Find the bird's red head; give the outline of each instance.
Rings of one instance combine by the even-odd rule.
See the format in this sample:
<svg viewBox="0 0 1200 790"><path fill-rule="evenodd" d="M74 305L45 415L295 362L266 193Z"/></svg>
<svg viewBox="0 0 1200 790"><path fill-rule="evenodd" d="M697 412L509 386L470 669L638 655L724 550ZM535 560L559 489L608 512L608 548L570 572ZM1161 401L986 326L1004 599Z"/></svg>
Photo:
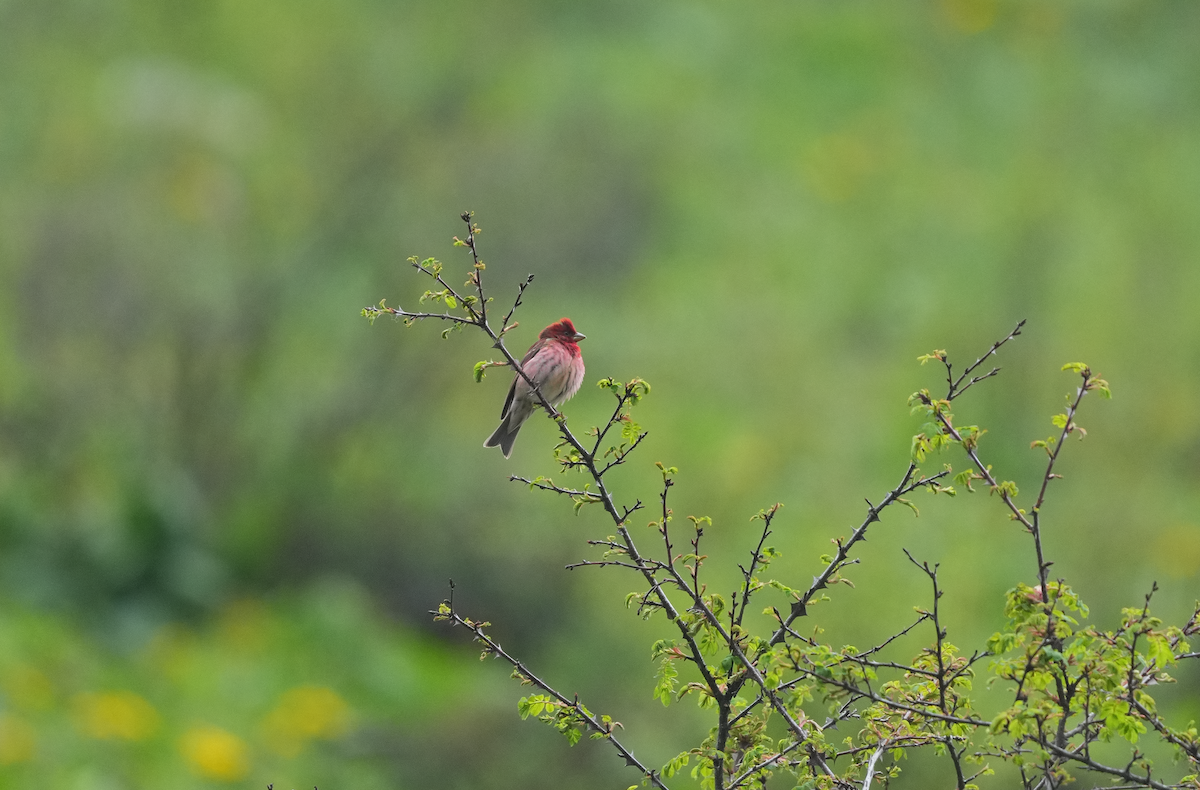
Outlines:
<svg viewBox="0 0 1200 790"><path fill-rule="evenodd" d="M585 338L585 335L577 332L572 322L569 318L564 317L557 322L553 323L548 326L540 333L539 337L543 339L556 339L561 341L574 343Z"/></svg>

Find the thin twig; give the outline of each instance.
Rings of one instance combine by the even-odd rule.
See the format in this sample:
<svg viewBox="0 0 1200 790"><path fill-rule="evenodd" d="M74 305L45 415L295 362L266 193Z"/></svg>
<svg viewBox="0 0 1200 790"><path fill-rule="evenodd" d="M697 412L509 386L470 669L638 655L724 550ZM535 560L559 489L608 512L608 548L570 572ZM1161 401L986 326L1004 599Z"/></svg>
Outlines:
<svg viewBox="0 0 1200 790"><path fill-rule="evenodd" d="M601 734L605 740L608 740L629 765L635 768L655 786L661 790L669 790L659 777L658 772L646 766L634 756L632 752L619 741L614 734L612 726L606 726L603 722L580 705L577 698L573 700L562 694L534 674L519 660L504 651L500 645L484 632L482 624L463 617L452 609L446 612L434 611L430 613L448 618L456 625L472 632L475 639L485 645L487 652L508 662L519 676L551 696L561 704L569 708L595 732Z"/></svg>

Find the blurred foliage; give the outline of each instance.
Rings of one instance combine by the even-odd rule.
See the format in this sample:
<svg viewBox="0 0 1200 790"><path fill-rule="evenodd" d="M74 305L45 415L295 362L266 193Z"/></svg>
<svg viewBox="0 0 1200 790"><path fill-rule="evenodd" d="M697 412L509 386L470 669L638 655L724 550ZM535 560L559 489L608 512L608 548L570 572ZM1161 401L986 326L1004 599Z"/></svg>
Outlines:
<svg viewBox="0 0 1200 790"><path fill-rule="evenodd" d="M300 594L270 600L240 599L218 609L205 627L167 624L144 644L120 654L100 648L70 620L8 602L0 619L0 659L5 707L0 723L0 764L6 787L207 787L212 782L236 782L244 786L320 784L380 788L429 783L435 763L453 761L452 735L463 725L453 719L453 709L486 687L468 656L454 654L407 629L383 623L356 585L325 581Z"/></svg>
<svg viewBox="0 0 1200 790"><path fill-rule="evenodd" d="M537 272L512 345L563 314L585 331L589 384L568 408L574 424L603 421L608 400L589 383L600 376L644 376L656 385L638 418L649 431L640 466L619 471L631 497L653 495L655 459L679 466L679 510L714 517L712 554L746 551L746 516L782 499L778 573L811 574L828 538L849 527L861 500L895 484L915 431L903 398L931 382L914 357L936 347L962 361L1025 317L1030 325L962 415L991 429L982 441L1005 476L1024 484L1040 461L1027 442L1046 434L1062 394L1061 361L1086 357L1114 386L1114 402L1087 422L1089 440L1064 458L1065 479L1047 508L1048 551L1103 622L1159 580L1158 612L1170 622L1194 599L1200 564L1199 266L1199 7L1183 0L932 0L915 4L765 2L752 11L715 2L469 3L283 0L0 3L0 649L4 650L0 783L52 787L179 787L205 763L211 780L369 786L615 786L626 774L584 743L569 752L549 733L513 724L519 690L500 684L463 697L457 711L435 696L479 682L448 656L407 684L386 670L445 637L425 616L454 576L462 610L495 621L507 648L625 723L652 763L666 761L693 732L662 731L646 649L655 631L619 608L628 579L561 571L602 523L506 483L509 472L547 473L551 428L530 426L511 463L479 449L502 403L503 375L472 385L471 365L487 352L466 338L363 322L357 310L383 296L405 304L419 291L402 263L412 253L468 268L448 247L462 209L475 209L494 294ZM942 565L947 623L961 644L997 630L1004 591L1033 573L1024 538L982 499L924 504L919 522L891 515L823 623L858 644L920 602L921 580L897 558L901 544ZM348 730L289 759L271 751L260 724L290 689L327 688L347 705ZM222 697L221 624L245 602L262 602L264 646ZM329 591L320 580L349 577L368 590L387 618L356 610L353 632L304 631ZM176 631L213 656L173 675L149 657ZM422 737L361 735L372 716L417 728ZM373 685L338 667L337 652L376 666ZM23 666L43 673L45 693L22 687Z"/></svg>

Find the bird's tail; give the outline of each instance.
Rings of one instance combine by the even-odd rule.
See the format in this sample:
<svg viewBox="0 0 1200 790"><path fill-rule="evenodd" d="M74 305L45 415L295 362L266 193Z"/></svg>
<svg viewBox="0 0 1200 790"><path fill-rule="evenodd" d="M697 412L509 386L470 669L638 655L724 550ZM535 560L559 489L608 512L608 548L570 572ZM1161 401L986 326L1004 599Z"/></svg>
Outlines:
<svg viewBox="0 0 1200 790"><path fill-rule="evenodd" d="M513 419L513 413L506 415L492 435L485 442L483 447L492 447L499 446L505 458L511 457L512 448L523 421L517 421Z"/></svg>

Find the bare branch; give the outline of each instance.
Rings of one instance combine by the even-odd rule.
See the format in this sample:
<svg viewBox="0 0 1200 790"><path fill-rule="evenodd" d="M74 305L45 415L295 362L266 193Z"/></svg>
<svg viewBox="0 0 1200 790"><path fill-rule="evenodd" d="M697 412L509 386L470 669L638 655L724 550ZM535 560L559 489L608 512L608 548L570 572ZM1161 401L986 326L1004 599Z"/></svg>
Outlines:
<svg viewBox="0 0 1200 790"><path fill-rule="evenodd" d="M966 385L962 385L963 380L967 377L989 358L997 353L1001 346L1021 334L1021 330L1027 321L1023 318L1008 335L1000 340L995 342L988 351L967 368L963 372L956 380L950 381L946 400L952 401L964 393L974 384L998 374L1000 368L994 368L986 374L972 378ZM948 378L951 374L951 368L948 360L942 359L947 368Z"/></svg>
<svg viewBox="0 0 1200 790"><path fill-rule="evenodd" d="M626 747L614 736L614 727L605 723L581 705L577 698L571 699L562 694L534 674L519 660L504 651L500 645L484 632L484 624L462 617L446 602L442 609L431 611L435 616L451 620L453 624L471 632L476 640L484 645L486 651L510 664L521 678L550 695L565 707L571 709L587 727L611 743L628 765L635 768L655 787L668 790L667 786L661 781L658 772L647 767Z"/></svg>
<svg viewBox="0 0 1200 790"><path fill-rule="evenodd" d="M880 520L880 515L886 508L911 491L936 481L947 475L945 471L914 481L913 476L917 469L916 463L910 463L900 483L885 495L879 505L869 505L866 518L845 543L839 542L837 555L813 581L811 585L792 606L789 614L769 641L770 646L778 644L786 638L788 627L798 618L807 614L807 608L812 599L818 592L826 587L831 577L846 564L850 549L857 543L865 538L868 528L872 523Z"/></svg>

